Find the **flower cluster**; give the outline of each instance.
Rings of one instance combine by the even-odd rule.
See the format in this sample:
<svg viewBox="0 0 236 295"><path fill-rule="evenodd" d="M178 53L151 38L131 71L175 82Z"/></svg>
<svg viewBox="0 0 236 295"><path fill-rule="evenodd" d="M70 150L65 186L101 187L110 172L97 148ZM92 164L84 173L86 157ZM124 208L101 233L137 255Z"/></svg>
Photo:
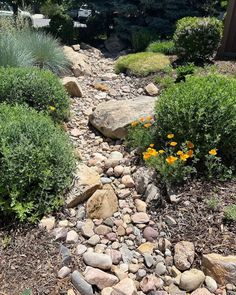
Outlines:
<svg viewBox="0 0 236 295"><path fill-rule="evenodd" d="M142 117L137 121L135 121L131 123L131 127L141 126L145 128L149 128L153 125L154 121L153 117L151 116L147 116L149 117Z"/></svg>
<svg viewBox="0 0 236 295"><path fill-rule="evenodd" d="M175 141L168 141L166 144L166 148L158 151L157 150L153 148L155 144L151 144L149 148L143 153L143 158L145 161L151 158L152 157L157 157L161 155L165 154L165 161L169 164L167 165L172 165L177 161L179 160L185 162L190 158L192 158L194 154L193 147L194 149L194 145L192 142L188 141L184 144L182 145L182 149L175 152L172 148L178 147L178 143ZM167 135L168 139L172 140L176 136L172 133L171 133Z"/></svg>

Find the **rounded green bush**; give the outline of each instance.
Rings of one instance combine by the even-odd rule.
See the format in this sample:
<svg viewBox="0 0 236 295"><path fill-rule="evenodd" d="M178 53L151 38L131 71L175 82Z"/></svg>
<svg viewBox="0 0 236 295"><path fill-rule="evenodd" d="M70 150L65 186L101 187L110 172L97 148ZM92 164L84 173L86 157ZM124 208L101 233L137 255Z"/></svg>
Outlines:
<svg viewBox="0 0 236 295"><path fill-rule="evenodd" d="M223 26L221 21L214 18L207 17L207 18L190 17L186 17L181 19L177 23L177 27L173 38L176 51L180 59L182 59L194 61L198 60L203 61L208 59L212 57L219 46L222 35L223 30Z"/></svg>
<svg viewBox="0 0 236 295"><path fill-rule="evenodd" d="M0 104L0 206L1 220L10 216L18 218L22 221L25 220L34 220L38 217L55 209L62 204L62 193L70 185L74 168L74 158L72 148L68 138L65 134L62 129L55 125L49 117L37 112L29 107L20 105L12 106L5 104Z"/></svg>
<svg viewBox="0 0 236 295"><path fill-rule="evenodd" d="M39 111L43 111L48 113L56 120L66 120L69 116L69 98L63 86L57 76L49 71L37 69L19 68L0 68L0 103L5 102L12 104L16 103L20 104L25 103Z"/></svg>
<svg viewBox="0 0 236 295"><path fill-rule="evenodd" d="M236 151L236 79L218 75L211 75L203 77L198 77L192 76L187 78L185 82L179 83L172 86L162 93L156 104L156 120L158 127L158 138L166 138L167 133L175 133L175 140L179 144L188 140L193 142L201 160L210 150L216 148L224 163L236 167L236 159L235 155Z"/></svg>
<svg viewBox="0 0 236 295"><path fill-rule="evenodd" d="M170 61L168 57L164 55L159 53L145 52L140 52L142 53L129 54L125 56L121 56L117 61L115 67L117 73L121 73L121 72L137 76L146 76L150 74L155 73L161 70L162 70L169 65L170 65Z"/></svg>

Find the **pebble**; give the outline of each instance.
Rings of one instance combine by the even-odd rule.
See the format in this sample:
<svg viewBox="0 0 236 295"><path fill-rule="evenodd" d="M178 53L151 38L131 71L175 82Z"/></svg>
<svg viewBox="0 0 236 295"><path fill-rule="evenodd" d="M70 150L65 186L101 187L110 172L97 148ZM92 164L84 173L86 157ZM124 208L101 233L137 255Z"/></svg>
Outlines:
<svg viewBox="0 0 236 295"><path fill-rule="evenodd" d="M135 214L131 216L131 219L133 223L138 224L148 223L150 219L148 215L146 213L140 212L139 213L135 213Z"/></svg>
<svg viewBox="0 0 236 295"><path fill-rule="evenodd" d="M111 268L112 264L112 260L110 256L105 254L95 253L91 252L87 252L83 254L83 259L86 265L90 266L104 270L108 270Z"/></svg>
<svg viewBox="0 0 236 295"><path fill-rule="evenodd" d="M87 220L85 224L83 225L81 229L82 235L88 238L89 238L94 235L94 222L93 224L92 220Z"/></svg>
<svg viewBox="0 0 236 295"><path fill-rule="evenodd" d="M135 199L135 205L138 212L146 212L147 208L147 204L143 201L139 199Z"/></svg>
<svg viewBox="0 0 236 295"><path fill-rule="evenodd" d="M197 288L201 286L205 279L205 276L203 272L199 270L195 269L191 269L191 270L183 272L181 275L180 280L180 288L188 292L196 290Z"/></svg>
<svg viewBox="0 0 236 295"><path fill-rule="evenodd" d="M145 263L148 268L151 268L154 264L155 262L152 256L153 255L148 254L150 253L145 253L144 256Z"/></svg>
<svg viewBox="0 0 236 295"><path fill-rule="evenodd" d="M124 278L124 279L120 281L117 285L114 286L113 290L112 295L135 295L137 294L137 290L135 284L133 280L129 278Z"/></svg>
<svg viewBox="0 0 236 295"><path fill-rule="evenodd" d="M100 235L104 235L104 236L106 235L112 231L111 227L107 226L108 225L104 225L100 224L102 225L97 226L94 231L96 234Z"/></svg>
<svg viewBox="0 0 236 295"><path fill-rule="evenodd" d="M100 269L90 267L86 267L86 269L84 273L85 280L90 284L93 285L95 285L101 290L108 287L111 287L118 283L118 281L119 281L117 277L113 275L100 270Z"/></svg>
<svg viewBox="0 0 236 295"><path fill-rule="evenodd" d="M55 217L47 217L49 218L44 217L43 220L42 218L39 224L39 227L44 228L48 231L51 231L55 226L56 220L55 222Z"/></svg>
<svg viewBox="0 0 236 295"><path fill-rule="evenodd" d="M130 175L124 175L121 180L122 184L124 184L126 188L133 188L135 186L134 181Z"/></svg>
<svg viewBox="0 0 236 295"><path fill-rule="evenodd" d="M79 291L81 295L94 295L92 286L87 282L86 282L82 276L78 271L74 271L72 274L71 280L73 285L74 285L75 289Z"/></svg>
<svg viewBox="0 0 236 295"><path fill-rule="evenodd" d="M58 272L58 278L62 279L69 275L71 273L71 269L69 267L65 266L63 266Z"/></svg>
<svg viewBox="0 0 236 295"><path fill-rule="evenodd" d="M217 284L215 280L209 276L206 276L205 281L206 286L209 291L213 293L217 290Z"/></svg>
<svg viewBox="0 0 236 295"><path fill-rule="evenodd" d="M77 243L79 238L79 236L75 230L70 230L72 231L69 231L66 238L66 242L69 243Z"/></svg>
<svg viewBox="0 0 236 295"><path fill-rule="evenodd" d="M77 245L76 249L76 253L77 255L81 255L87 251L87 247L84 245L80 244L78 245Z"/></svg>
<svg viewBox="0 0 236 295"><path fill-rule="evenodd" d="M158 262L155 269L155 273L159 276L163 275L165 274L167 270L165 264L163 262L159 262L159 264Z"/></svg>
<svg viewBox="0 0 236 295"><path fill-rule="evenodd" d="M100 239L99 235L95 235L91 237L87 242L89 245L93 246L97 245L100 241Z"/></svg>
<svg viewBox="0 0 236 295"><path fill-rule="evenodd" d="M158 235L158 231L149 226L147 226L143 231L143 235L146 240L152 242L157 239Z"/></svg>

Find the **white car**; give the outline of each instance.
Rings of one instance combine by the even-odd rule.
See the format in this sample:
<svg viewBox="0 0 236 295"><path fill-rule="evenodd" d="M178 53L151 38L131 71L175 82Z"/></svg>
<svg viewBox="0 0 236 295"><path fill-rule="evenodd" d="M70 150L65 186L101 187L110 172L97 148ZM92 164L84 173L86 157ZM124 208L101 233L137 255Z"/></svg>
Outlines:
<svg viewBox="0 0 236 295"><path fill-rule="evenodd" d="M85 19L91 16L92 12L92 10L88 9L88 6L86 5L82 5L78 11L78 18L83 18Z"/></svg>
<svg viewBox="0 0 236 295"><path fill-rule="evenodd" d="M0 17L13 17L14 14L13 11L12 7L7 3L0 1ZM33 24L32 23L32 17L30 13L22 10L20 9L18 9L18 14L29 21L29 23Z"/></svg>

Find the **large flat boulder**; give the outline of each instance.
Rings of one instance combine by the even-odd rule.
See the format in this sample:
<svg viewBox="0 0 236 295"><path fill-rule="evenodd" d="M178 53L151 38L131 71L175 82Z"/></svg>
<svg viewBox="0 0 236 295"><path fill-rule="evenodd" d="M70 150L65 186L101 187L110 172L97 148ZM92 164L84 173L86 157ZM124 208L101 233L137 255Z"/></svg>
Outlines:
<svg viewBox="0 0 236 295"><path fill-rule="evenodd" d="M127 134L127 126L142 117L153 116L154 114L154 109L156 98L145 96L140 96L135 99L129 100L113 100L99 104L95 111L91 114L89 119L91 124L103 134L104 136L112 138L124 138Z"/></svg>
<svg viewBox="0 0 236 295"><path fill-rule="evenodd" d="M228 283L231 284L236 285L236 256L223 256L219 254L211 253L212 254L207 254L203 255L202 261L202 265L204 273L209 276L215 279L216 282L221 285L224 285Z"/></svg>

